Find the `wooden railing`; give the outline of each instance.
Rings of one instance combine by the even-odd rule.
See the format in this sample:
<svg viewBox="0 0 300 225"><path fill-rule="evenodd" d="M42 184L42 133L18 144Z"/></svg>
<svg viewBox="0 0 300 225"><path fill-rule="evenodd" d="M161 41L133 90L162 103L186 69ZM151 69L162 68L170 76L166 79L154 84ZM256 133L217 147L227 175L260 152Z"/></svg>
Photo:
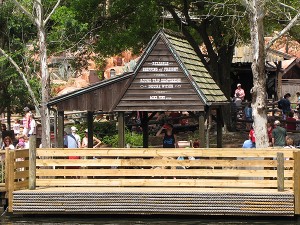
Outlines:
<svg viewBox="0 0 300 225"><path fill-rule="evenodd" d="M5 192L5 152L4 150L0 150L0 193L3 192Z"/></svg>
<svg viewBox="0 0 300 225"><path fill-rule="evenodd" d="M281 148L277 149L155 149L118 149L103 148L99 149L37 149L36 170L36 187L82 187L86 186L97 187L172 187L234 189L264 189L276 189L280 191L289 190L295 193L295 213L300 215L300 152ZM12 212L12 203L13 191L29 188L29 150L6 151L6 188L9 201L9 211ZM80 159L69 159L69 156L78 156Z"/></svg>
<svg viewBox="0 0 300 225"><path fill-rule="evenodd" d="M269 149L265 150L253 149L249 150L239 149L37 149L37 168L36 172L37 178L37 186L122 186L126 187L135 186L171 187L169 186L213 188L266 188L277 189L281 188L289 189L293 188L294 163L293 156L293 151L282 149ZM278 165L277 154L283 152L282 163ZM79 156L81 159L69 159L68 156ZM183 160L176 160L179 156L184 157ZM192 156L196 160L190 160Z"/></svg>
<svg viewBox="0 0 300 225"><path fill-rule="evenodd" d="M20 150L6 150L5 157L6 155L5 166L5 189L7 193L6 193L8 200L8 212L12 212L13 191L19 190L26 189L28 188L29 172L29 150L27 149L24 149Z"/></svg>

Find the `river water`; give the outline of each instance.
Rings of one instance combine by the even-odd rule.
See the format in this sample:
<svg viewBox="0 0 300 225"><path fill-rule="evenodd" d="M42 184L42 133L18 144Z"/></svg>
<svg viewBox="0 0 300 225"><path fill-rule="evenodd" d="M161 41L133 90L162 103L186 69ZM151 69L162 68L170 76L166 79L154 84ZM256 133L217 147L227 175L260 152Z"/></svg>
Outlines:
<svg viewBox="0 0 300 225"><path fill-rule="evenodd" d="M26 216L26 217L10 215L5 215L0 218L1 225L27 225L31 224L44 225L56 225L60 224L67 225L90 225L94 224L111 225L145 225L149 224L160 225L167 225L171 224L182 225L251 225L249 224L258 225L293 225L300 224L300 218L279 218L275 217L265 218L239 217L195 217L197 216L190 217L186 217L170 216L166 217L160 216L122 216L118 215L110 216L76 216L72 215L68 216L57 216L53 215L43 216Z"/></svg>

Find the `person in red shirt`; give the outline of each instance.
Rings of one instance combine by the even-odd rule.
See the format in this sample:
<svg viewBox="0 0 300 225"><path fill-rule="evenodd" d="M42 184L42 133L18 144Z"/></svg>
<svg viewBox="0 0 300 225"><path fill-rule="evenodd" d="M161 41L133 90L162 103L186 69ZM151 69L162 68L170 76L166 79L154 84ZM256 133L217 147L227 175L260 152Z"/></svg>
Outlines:
<svg viewBox="0 0 300 225"><path fill-rule="evenodd" d="M255 141L256 143L255 137L254 126L253 124L249 133L249 141L250 139L253 144L254 149L255 147Z"/></svg>
<svg viewBox="0 0 300 225"><path fill-rule="evenodd" d="M288 113L288 116L286 120L286 129L289 130L296 130L296 119L294 118L294 114L292 111Z"/></svg>

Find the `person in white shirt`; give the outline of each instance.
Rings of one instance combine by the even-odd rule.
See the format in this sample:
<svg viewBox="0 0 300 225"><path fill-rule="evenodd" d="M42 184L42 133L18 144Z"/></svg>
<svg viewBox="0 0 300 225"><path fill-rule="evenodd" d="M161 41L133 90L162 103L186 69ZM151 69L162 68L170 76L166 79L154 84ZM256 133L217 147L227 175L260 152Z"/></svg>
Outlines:
<svg viewBox="0 0 300 225"><path fill-rule="evenodd" d="M34 118L33 114L30 114L30 122L28 136L35 135L36 133L36 122Z"/></svg>
<svg viewBox="0 0 300 225"><path fill-rule="evenodd" d="M81 146L81 139L79 135L77 133L76 135L77 128L74 126L72 126L71 129L71 134L75 139L77 144L77 148L80 148Z"/></svg>
<svg viewBox="0 0 300 225"><path fill-rule="evenodd" d="M19 135L20 133L20 120L18 119L16 119L13 125L13 128L15 136Z"/></svg>

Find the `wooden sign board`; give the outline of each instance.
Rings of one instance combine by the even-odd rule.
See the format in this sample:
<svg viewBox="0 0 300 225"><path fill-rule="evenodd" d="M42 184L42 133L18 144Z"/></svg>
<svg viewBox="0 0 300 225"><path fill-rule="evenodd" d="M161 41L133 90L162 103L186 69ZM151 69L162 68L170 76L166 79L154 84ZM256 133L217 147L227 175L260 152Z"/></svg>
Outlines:
<svg viewBox="0 0 300 225"><path fill-rule="evenodd" d="M123 97L114 111L204 111L204 105L185 74L169 49L162 39L159 39L152 51L138 70L136 75Z"/></svg>

